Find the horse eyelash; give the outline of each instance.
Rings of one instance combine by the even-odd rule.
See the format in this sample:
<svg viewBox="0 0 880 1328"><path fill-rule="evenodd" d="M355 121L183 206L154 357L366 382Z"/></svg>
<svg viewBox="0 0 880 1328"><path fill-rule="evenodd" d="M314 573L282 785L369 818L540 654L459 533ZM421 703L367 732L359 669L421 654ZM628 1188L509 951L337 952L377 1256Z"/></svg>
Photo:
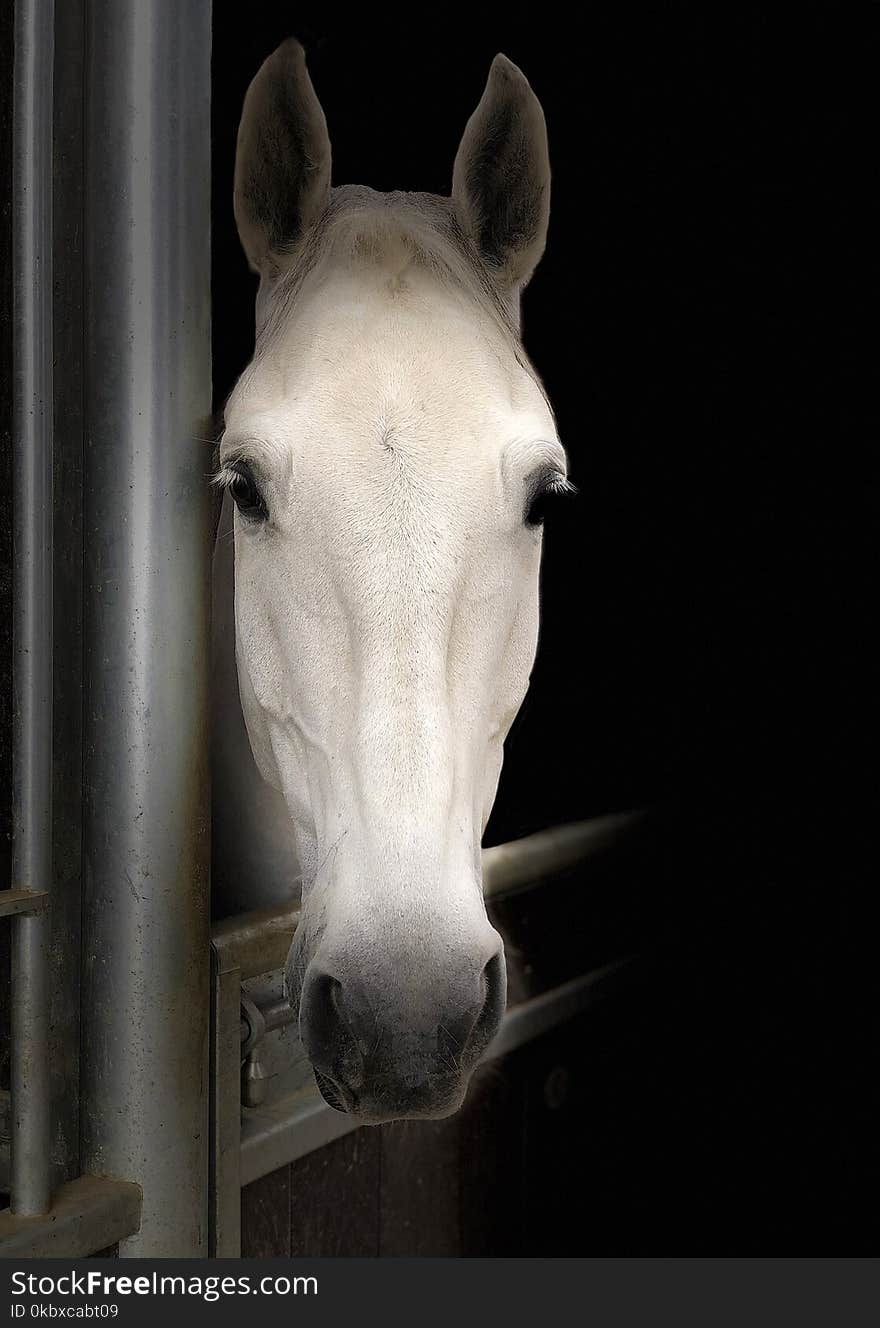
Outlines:
<svg viewBox="0 0 880 1328"><path fill-rule="evenodd" d="M251 464L246 457L228 457L211 476L210 481L212 485L225 491L230 488L237 476L242 472L236 469L236 466L244 466L252 475Z"/></svg>
<svg viewBox="0 0 880 1328"><path fill-rule="evenodd" d="M544 492L548 491L561 494L576 495L578 492L577 486L565 476L560 475L552 478L544 487Z"/></svg>
<svg viewBox="0 0 880 1328"><path fill-rule="evenodd" d="M542 477L534 487L527 501L532 502L540 496L550 493L562 495L576 495L578 491L577 486L570 480L559 472L554 472Z"/></svg>

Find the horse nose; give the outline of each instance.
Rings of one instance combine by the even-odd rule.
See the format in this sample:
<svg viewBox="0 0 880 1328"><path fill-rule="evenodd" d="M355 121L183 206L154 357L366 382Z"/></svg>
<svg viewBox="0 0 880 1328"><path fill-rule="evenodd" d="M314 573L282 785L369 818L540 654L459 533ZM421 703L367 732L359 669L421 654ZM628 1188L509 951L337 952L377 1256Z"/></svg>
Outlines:
<svg viewBox="0 0 880 1328"><path fill-rule="evenodd" d="M331 1107L377 1118L402 1114L425 1115L465 1077L500 1025L505 1003L506 974L500 937L497 948L478 976L445 984L426 973L424 989L407 993L381 988L368 996L364 986L352 977L343 980L344 964L325 965L317 956L309 963L300 1000L300 1030L320 1091ZM425 1018L426 996L430 1015Z"/></svg>

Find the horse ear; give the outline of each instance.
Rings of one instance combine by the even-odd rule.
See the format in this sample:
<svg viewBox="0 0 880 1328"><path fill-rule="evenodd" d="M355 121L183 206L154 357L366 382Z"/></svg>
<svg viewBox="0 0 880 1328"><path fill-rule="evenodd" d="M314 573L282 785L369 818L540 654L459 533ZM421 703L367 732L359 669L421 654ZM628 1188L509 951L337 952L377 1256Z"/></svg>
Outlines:
<svg viewBox="0 0 880 1328"><path fill-rule="evenodd" d="M550 171L545 120L541 106L521 70L501 53L493 61L483 96L467 125L454 163L452 199L458 218L502 286L509 289L526 285L545 247L549 213Z"/></svg>
<svg viewBox="0 0 880 1328"><path fill-rule="evenodd" d="M286 40L267 58L248 87L238 133L234 180L234 210L239 236L251 266L262 274L276 272L325 208L330 193L331 151L325 118L308 73L303 48L296 40Z"/></svg>

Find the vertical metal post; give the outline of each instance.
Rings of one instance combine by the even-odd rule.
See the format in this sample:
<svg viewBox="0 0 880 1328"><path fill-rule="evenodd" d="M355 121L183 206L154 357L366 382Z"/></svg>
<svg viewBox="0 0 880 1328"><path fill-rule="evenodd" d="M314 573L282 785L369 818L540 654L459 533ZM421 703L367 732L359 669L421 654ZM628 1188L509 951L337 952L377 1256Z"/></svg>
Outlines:
<svg viewBox="0 0 880 1328"><path fill-rule="evenodd" d="M13 186L14 564L13 887L44 892L51 887L52 731L52 467L53 463L52 302L52 113L54 6L51 0L16 0L14 41ZM48 979L49 913L46 909L15 917L12 962L12 1211L27 1216L46 1212L50 1202L50 1092L48 1068Z"/></svg>
<svg viewBox="0 0 880 1328"><path fill-rule="evenodd" d="M55 42L53 192L53 239L54 447L53 656L55 663L53 687L53 797L52 820L53 870L50 947L49 1062L51 1093L53 1170L69 1181L79 1176L80 968L82 893L82 656L83 549L82 506L83 418L83 310L82 139L84 0L65 0L55 5Z"/></svg>
<svg viewBox="0 0 880 1328"><path fill-rule="evenodd" d="M87 6L85 161L86 305L84 857L82 1160L85 1170L135 1181L143 1188L142 1231L121 1246L123 1256L204 1256L207 1252L209 944L208 923L208 717L210 518L208 420L211 407L210 320L210 89L211 5L208 0L91 0Z"/></svg>

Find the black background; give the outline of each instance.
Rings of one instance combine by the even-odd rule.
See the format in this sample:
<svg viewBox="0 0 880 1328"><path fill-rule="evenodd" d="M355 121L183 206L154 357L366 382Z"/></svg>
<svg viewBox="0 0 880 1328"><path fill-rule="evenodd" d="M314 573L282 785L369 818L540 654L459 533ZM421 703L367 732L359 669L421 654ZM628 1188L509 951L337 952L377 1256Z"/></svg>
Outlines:
<svg viewBox="0 0 880 1328"><path fill-rule="evenodd" d="M252 287L234 230L230 198L235 135L244 89L263 57L287 34L301 38L334 145L334 182L448 192L455 149L498 49L524 69L547 113L553 178L549 248L524 298L524 339L552 398L581 497L545 534L542 640L530 695L512 734L488 843L601 811L658 806L667 828L665 857L652 884L677 929L638 1025L596 1062L595 1075L609 1077L600 1113L607 1143L593 1200L606 1205L619 1243L603 1253L641 1254L669 1248L731 1253L850 1253L874 1248L863 1206L875 1159L864 1129L875 1106L867 1088L872 1057L856 950L855 900L870 887L842 854L866 833L854 803L836 846L827 831L847 773L842 741L857 735L863 717L849 708L852 679L832 692L824 671L830 642L852 674L861 644L851 633L866 605L850 580L829 595L832 557L844 537L867 560L873 526L866 478L850 486L844 536L833 485L843 444L861 433L854 404L858 270L852 239L859 176L847 165L859 38L809 7L773 15L752 9L534 5L371 7L355 15L328 5L249 5L247 21L223 20L215 35L214 381L220 405L252 349ZM820 606L830 601L836 617L820 627Z"/></svg>

